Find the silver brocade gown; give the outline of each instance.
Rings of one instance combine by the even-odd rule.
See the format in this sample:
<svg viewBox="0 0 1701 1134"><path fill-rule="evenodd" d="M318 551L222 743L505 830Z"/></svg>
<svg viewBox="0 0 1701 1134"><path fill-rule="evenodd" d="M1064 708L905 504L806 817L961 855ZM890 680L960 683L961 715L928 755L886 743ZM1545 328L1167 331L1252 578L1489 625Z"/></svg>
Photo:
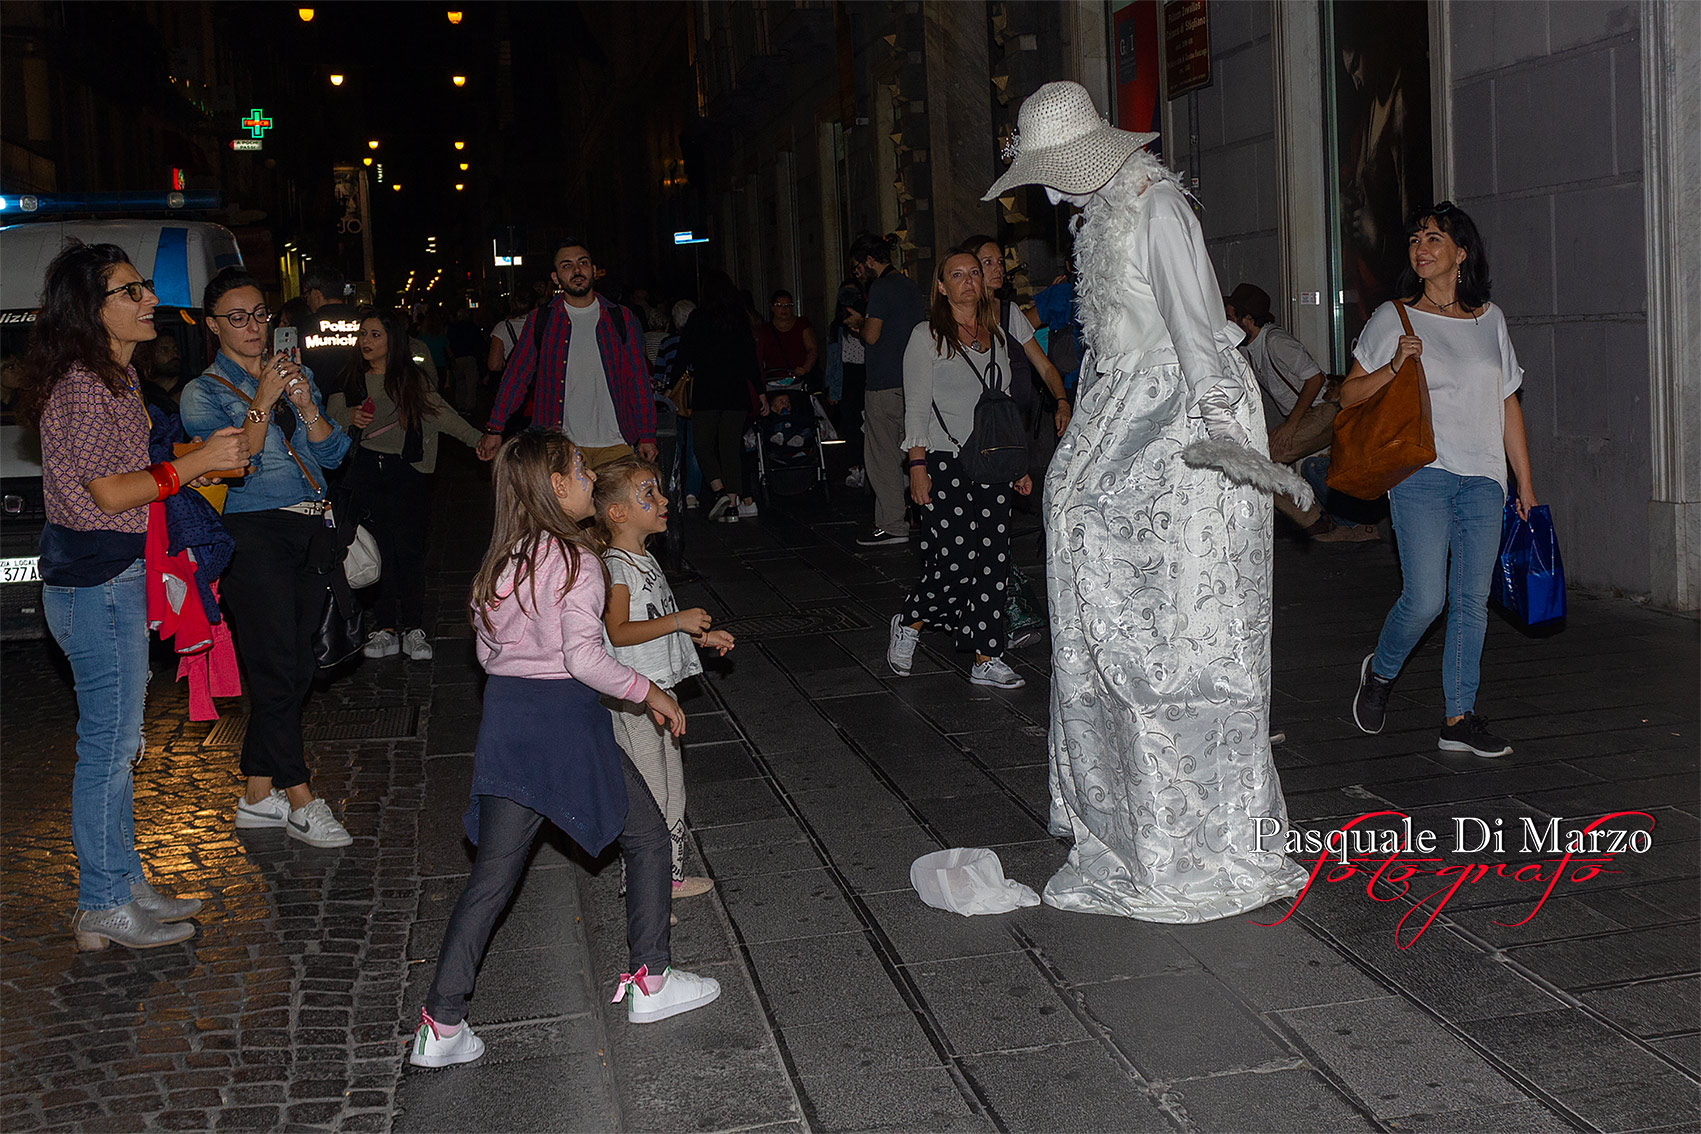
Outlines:
<svg viewBox="0 0 1701 1134"><path fill-rule="evenodd" d="M1208 437L1203 419L1188 414L1189 389L1173 348L1117 357L1087 376L1075 416L1049 468L1045 486L1053 663L1050 734L1051 825L1076 841L1066 862L1045 887L1044 901L1059 908L1179 924L1231 917L1299 892L1306 872L1282 855L1287 813L1268 743L1273 506L1269 493L1231 483L1216 470L1188 468L1180 458L1183 447ZM1267 434L1256 385L1237 349L1221 355L1236 425L1260 444ZM1148 288L1117 288L1118 320L1161 319ZM1138 258L1082 241L1121 271ZM1261 846L1254 823L1270 818ZM1083 277L1095 267L1080 251Z"/></svg>

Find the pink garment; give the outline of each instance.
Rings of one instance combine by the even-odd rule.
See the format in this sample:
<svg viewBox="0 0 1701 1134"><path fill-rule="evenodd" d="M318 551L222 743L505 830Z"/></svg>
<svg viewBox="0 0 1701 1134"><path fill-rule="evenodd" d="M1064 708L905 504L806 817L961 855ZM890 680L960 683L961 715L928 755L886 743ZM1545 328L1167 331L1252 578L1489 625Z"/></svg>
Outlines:
<svg viewBox="0 0 1701 1134"><path fill-rule="evenodd" d="M604 695L628 701L642 701L651 687L644 676L610 656L605 646L603 617L607 587L598 557L551 539L538 550L539 569L536 579L522 579L516 588L514 566L504 569L496 589L500 598L489 610L491 629L475 614L476 656L490 675L546 679L572 678ZM560 593L567 576L569 554L578 554L578 567L573 585L563 597Z"/></svg>
<svg viewBox="0 0 1701 1134"><path fill-rule="evenodd" d="M174 555L168 554L167 527L163 502L155 501L147 506L147 529L144 546L145 587L149 628L155 630L163 641L170 640L177 653L187 655L207 649L212 643L212 631L195 585L196 561L187 549Z"/></svg>
<svg viewBox="0 0 1701 1134"><path fill-rule="evenodd" d="M187 678L189 683L191 721L216 721L220 715L213 701L214 697L240 697L242 690L238 665L227 620L211 626L211 648L181 658L177 678Z"/></svg>

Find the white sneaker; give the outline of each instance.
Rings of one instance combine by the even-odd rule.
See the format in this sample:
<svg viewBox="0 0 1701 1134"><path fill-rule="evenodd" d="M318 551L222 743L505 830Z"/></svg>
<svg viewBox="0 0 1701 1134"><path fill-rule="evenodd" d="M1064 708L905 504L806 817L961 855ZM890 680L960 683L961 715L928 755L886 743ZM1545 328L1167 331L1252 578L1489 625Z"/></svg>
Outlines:
<svg viewBox="0 0 1701 1134"><path fill-rule="evenodd" d="M901 676L906 676L910 674L914 654L919 638L919 631L903 623L901 615L896 614L891 618L887 659L888 663L893 672Z"/></svg>
<svg viewBox="0 0 1701 1134"><path fill-rule="evenodd" d="M754 518L758 515L758 508L754 500L747 502L741 502L738 507L737 513L739 517L747 519Z"/></svg>
<svg viewBox="0 0 1701 1134"><path fill-rule="evenodd" d="M362 651L366 658L381 658L397 654L400 649L400 643L397 635L392 630L378 630L370 634L367 642Z"/></svg>
<svg viewBox="0 0 1701 1134"><path fill-rule="evenodd" d="M241 830L272 828L281 828L285 826L291 810L285 792L280 789L272 789L267 797L256 803L248 803L245 794L238 797L235 813L235 828Z"/></svg>
<svg viewBox="0 0 1701 1134"><path fill-rule="evenodd" d="M866 483L866 475L862 466L851 469L845 480L846 487L857 489L863 488Z"/></svg>
<svg viewBox="0 0 1701 1134"><path fill-rule="evenodd" d="M434 651L423 629L416 628L407 632L401 639L401 648L410 660L429 660L434 656Z"/></svg>
<svg viewBox="0 0 1701 1134"><path fill-rule="evenodd" d="M288 815L286 828L289 836L312 846L331 848L349 846L353 838L331 813L329 806L324 800L316 798L302 807L291 810Z"/></svg>
<svg viewBox="0 0 1701 1134"><path fill-rule="evenodd" d="M699 502L697 496L693 495L687 495L684 499L684 507L688 509L695 509L699 506Z"/></svg>
<svg viewBox="0 0 1701 1134"><path fill-rule="evenodd" d="M646 994L636 979L623 979L612 1002L618 1002L630 992L628 1003L628 1021L634 1024L652 1023L703 1007L717 999L722 988L716 979L669 968L664 971L664 984L655 994Z"/></svg>
<svg viewBox="0 0 1701 1134"><path fill-rule="evenodd" d="M970 681L974 684L1009 689L1022 688L1026 683L1025 679L1018 675L999 657L994 657L982 662L977 663L971 668Z"/></svg>
<svg viewBox="0 0 1701 1134"><path fill-rule="evenodd" d="M411 1065L423 1067L441 1067L470 1062L482 1057L486 1046L473 1032L469 1023L463 1020L453 1033L445 1034L442 1026L432 1019L422 1007L421 1014L422 1022L415 1034L408 1057Z"/></svg>

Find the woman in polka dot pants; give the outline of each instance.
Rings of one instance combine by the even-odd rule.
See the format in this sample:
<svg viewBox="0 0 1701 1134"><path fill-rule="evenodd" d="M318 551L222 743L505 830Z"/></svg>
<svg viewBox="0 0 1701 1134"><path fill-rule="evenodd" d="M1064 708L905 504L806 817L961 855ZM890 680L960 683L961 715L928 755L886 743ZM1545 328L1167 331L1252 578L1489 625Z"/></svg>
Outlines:
<svg viewBox="0 0 1701 1134"><path fill-rule="evenodd" d="M983 385L1008 388L1008 355L995 304L984 289L979 261L973 254L957 253L944 258L936 269L929 321L914 328L905 353L905 439L911 496L924 510L922 578L890 625L888 663L895 673L908 676L921 629L930 627L951 632L957 648L975 652L970 682L1001 688L1020 688L1026 682L1001 659L1005 641L1005 595L1009 573L1009 531L1012 489L1026 496L1033 488L1027 475L1013 484L980 484L966 474L959 456L959 439L969 437Z"/></svg>

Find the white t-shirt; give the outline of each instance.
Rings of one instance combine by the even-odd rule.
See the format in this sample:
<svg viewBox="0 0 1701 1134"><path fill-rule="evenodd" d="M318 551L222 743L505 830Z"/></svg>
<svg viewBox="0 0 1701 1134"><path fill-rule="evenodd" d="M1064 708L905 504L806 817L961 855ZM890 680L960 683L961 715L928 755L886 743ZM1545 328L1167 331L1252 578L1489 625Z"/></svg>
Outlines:
<svg viewBox="0 0 1701 1134"><path fill-rule="evenodd" d="M647 621L670 616L678 612L677 604L660 566L652 555L636 554L610 547L602 557L610 576L610 586L623 584L629 591L629 620ZM671 632L650 641L631 646L608 646L615 659L637 671L657 685L670 690L683 680L703 672L695 647L685 632Z"/></svg>
<svg viewBox="0 0 1701 1134"><path fill-rule="evenodd" d="M564 303L571 320L571 335L565 377L563 403L563 432L577 445L592 448L601 448L624 444L596 337L597 325L601 316L601 302L594 302L584 309Z"/></svg>
<svg viewBox="0 0 1701 1134"><path fill-rule="evenodd" d="M1504 442L1504 399L1521 387L1523 371L1517 361L1502 311L1491 303L1477 318L1453 318L1407 308L1414 332L1423 342L1421 361L1429 389L1437 458L1431 466L1460 475L1492 478L1505 490L1508 480ZM1369 372L1391 362L1403 327L1392 301L1379 307L1361 332L1353 356Z"/></svg>
<svg viewBox="0 0 1701 1134"><path fill-rule="evenodd" d="M502 344L504 361L511 357L516 344L516 336L523 327L525 319L521 317L500 320L492 330L492 336Z"/></svg>
<svg viewBox="0 0 1701 1134"><path fill-rule="evenodd" d="M1012 354L1017 353L1017 349L1023 346L1034 338L1034 330L1026 315L1015 301L1010 301L1006 328L1010 338L1014 339L1014 345L1011 349Z"/></svg>
<svg viewBox="0 0 1701 1134"><path fill-rule="evenodd" d="M1256 377L1284 416L1291 414L1306 381L1321 372L1321 368L1295 336L1273 324L1267 324L1250 343L1242 344ZM1324 399L1321 386L1311 405L1316 405Z"/></svg>

